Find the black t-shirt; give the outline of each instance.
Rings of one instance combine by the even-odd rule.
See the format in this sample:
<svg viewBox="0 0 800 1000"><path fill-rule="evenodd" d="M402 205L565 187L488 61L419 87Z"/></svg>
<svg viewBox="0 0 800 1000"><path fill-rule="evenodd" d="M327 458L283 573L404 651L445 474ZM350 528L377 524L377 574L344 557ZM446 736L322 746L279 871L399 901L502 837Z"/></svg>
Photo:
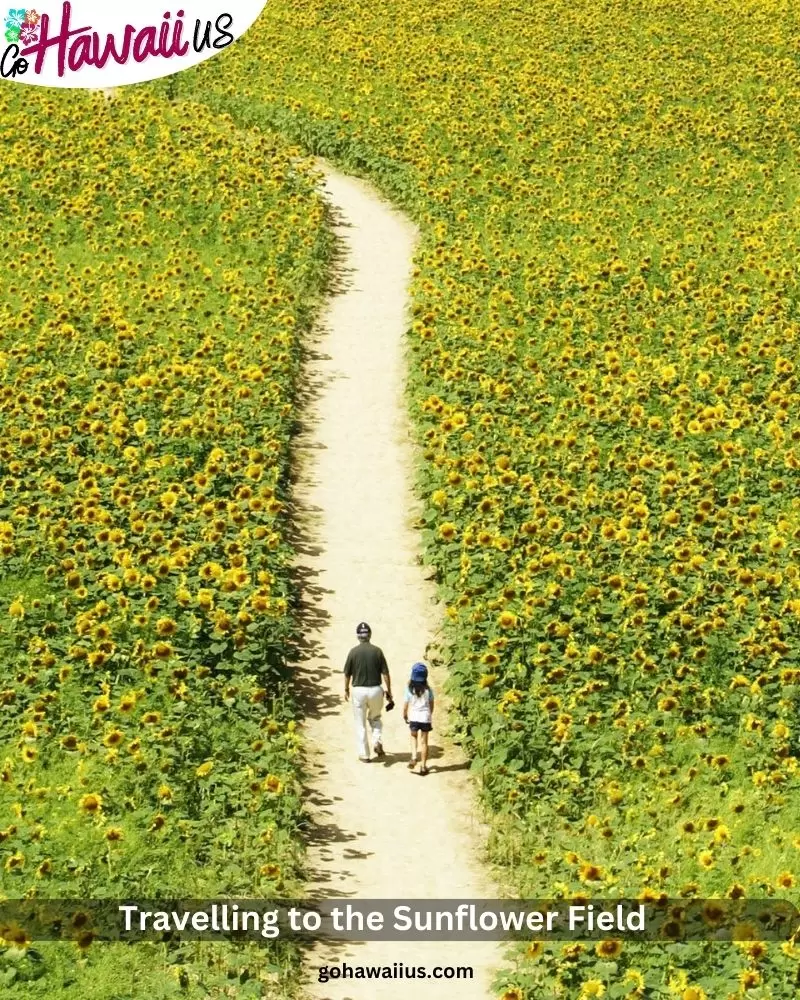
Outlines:
<svg viewBox="0 0 800 1000"><path fill-rule="evenodd" d="M373 687L381 685L381 674L388 674L388 666L382 650L369 642L360 642L357 646L353 647L348 654L344 669L345 676L351 678L351 682L354 687Z"/></svg>

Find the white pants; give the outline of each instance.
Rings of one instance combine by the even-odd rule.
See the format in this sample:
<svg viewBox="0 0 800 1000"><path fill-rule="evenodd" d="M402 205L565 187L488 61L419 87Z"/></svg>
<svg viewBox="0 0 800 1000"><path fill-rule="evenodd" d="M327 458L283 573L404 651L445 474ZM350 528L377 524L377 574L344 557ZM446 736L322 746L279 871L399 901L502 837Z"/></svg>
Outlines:
<svg viewBox="0 0 800 1000"><path fill-rule="evenodd" d="M357 749L359 757L369 759L370 751L367 738L367 721L370 725L373 746L382 741L382 720L381 715L383 704L383 690L380 685L373 687L353 687L351 696L356 729Z"/></svg>

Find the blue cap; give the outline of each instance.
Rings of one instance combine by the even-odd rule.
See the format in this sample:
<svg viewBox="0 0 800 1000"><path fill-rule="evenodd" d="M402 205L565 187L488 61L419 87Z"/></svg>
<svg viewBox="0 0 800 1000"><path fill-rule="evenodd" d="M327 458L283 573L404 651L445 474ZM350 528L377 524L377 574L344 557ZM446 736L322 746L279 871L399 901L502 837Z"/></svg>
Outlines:
<svg viewBox="0 0 800 1000"><path fill-rule="evenodd" d="M411 680L415 682L424 682L427 680L428 672L428 667L424 664L419 662L414 664L411 670Z"/></svg>

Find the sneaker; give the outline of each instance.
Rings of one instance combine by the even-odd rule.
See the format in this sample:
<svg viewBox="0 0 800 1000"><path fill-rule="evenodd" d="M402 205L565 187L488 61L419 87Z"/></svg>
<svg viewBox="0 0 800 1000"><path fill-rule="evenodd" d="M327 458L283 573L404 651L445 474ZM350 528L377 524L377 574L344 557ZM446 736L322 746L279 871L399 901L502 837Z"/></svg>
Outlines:
<svg viewBox="0 0 800 1000"><path fill-rule="evenodd" d="M383 748L382 743L377 742L374 747L374 752L377 757L381 758L385 756L385 752Z"/></svg>
<svg viewBox="0 0 800 1000"><path fill-rule="evenodd" d="M361 762L367 763L371 762L371 758L367 757L358 757Z"/></svg>
<svg viewBox="0 0 800 1000"><path fill-rule="evenodd" d="M419 771L419 774L423 776L427 775L429 772L427 766L422 766Z"/></svg>
<svg viewBox="0 0 800 1000"><path fill-rule="evenodd" d="M417 763L416 759L412 758L408 763L408 767L411 771L415 768Z"/></svg>

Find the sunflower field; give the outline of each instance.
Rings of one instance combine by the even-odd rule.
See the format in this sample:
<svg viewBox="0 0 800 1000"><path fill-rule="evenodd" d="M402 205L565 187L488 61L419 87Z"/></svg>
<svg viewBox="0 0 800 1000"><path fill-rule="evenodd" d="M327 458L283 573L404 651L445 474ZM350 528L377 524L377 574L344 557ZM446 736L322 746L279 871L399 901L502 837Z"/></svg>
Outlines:
<svg viewBox="0 0 800 1000"><path fill-rule="evenodd" d="M275 896L296 888L300 872L297 710L282 667L293 630L285 501L287 466L300 343L327 269L329 238L313 172L290 145L266 133L243 131L202 105L175 108L145 88L124 91L116 98L6 86L0 93L4 289L0 309L0 880L3 898L122 899ZM65 944L29 944L24 927L3 926L0 975L3 996L85 998L194 996L263 996L297 967L294 952L260 946L92 946L92 931L79 914Z"/></svg>
<svg viewBox="0 0 800 1000"><path fill-rule="evenodd" d="M402 0L387 7L357 0L275 0L241 44L178 81L179 99L201 100L244 125L270 127L374 181L421 225L409 336L408 400L417 431L426 559L436 570L449 621L445 654L465 739L495 818L492 849L514 889L535 898L639 897L645 900L783 898L797 903L800 821L797 742L800 671L800 315L797 140L800 133L800 25L796 8L782 0L673 4L647 0L511 5L494 0ZM505 999L669 996L689 1000L794 998L800 981L800 953L791 943L762 942L753 926L740 943L531 945L499 984Z"/></svg>
<svg viewBox="0 0 800 1000"><path fill-rule="evenodd" d="M0 535L3 677L0 687L2 894L133 894L150 888L190 895L271 893L297 877L294 707L279 668L292 632L283 490L299 345L327 260L326 226L310 173L287 141L372 179L421 226L409 335L408 401L418 435L425 552L448 608L446 658L463 736L495 819L490 849L513 889L531 898L799 899L798 698L800 679L800 288L798 284L800 16L786 0L501 3L497 1L270 0L258 24L228 51L173 80L133 89L118 103L2 89L5 284L0 329ZM669 997L681 1000L790 1000L799 990L800 949L758 937L738 942L541 944L522 949L497 985L504 1000ZM131 961L152 993L259 990L272 973L250 954L171 956L171 980L156 961L88 948L81 962L120 976ZM53 945L34 962L22 941L0 958L0 973L26 996L50 996L55 975L90 997L82 965Z"/></svg>

